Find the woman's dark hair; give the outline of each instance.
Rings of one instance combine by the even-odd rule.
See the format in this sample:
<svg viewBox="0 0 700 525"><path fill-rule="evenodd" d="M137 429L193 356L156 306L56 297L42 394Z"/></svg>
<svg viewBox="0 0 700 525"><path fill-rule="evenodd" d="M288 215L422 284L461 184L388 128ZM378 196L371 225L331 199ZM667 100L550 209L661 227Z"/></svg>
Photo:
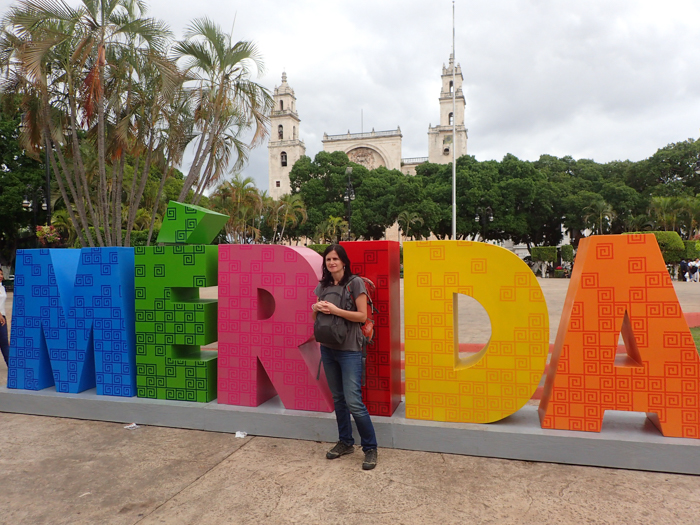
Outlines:
<svg viewBox="0 0 700 525"><path fill-rule="evenodd" d="M322 276L320 282L324 287L334 285L334 280L332 274L326 267L325 261L326 257L330 252L335 251L344 265L344 275L338 285L344 286L348 281L352 275L350 260L344 248L338 244L332 244L327 247L323 253Z"/></svg>

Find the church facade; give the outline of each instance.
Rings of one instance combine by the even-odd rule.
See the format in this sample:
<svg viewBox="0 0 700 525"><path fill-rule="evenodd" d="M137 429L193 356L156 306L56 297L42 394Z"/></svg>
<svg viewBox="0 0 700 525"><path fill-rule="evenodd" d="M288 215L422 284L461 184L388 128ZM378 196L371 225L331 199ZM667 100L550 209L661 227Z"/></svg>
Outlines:
<svg viewBox="0 0 700 525"><path fill-rule="evenodd" d="M451 54L447 68L443 65L441 79L441 90L439 98L440 117L438 126L428 126L428 157L402 158L402 134L399 126L394 130L351 133L336 135L323 134L323 150L327 152L342 151L347 154L350 161L362 165L371 170L383 166L389 169L397 169L406 174L415 174L416 165L426 162L445 164L451 163L453 147L457 157L467 154L467 129L464 122L465 112L465 99L462 89L463 77L460 65L455 63ZM271 115L271 136L268 144L269 156L269 195L276 199L290 192L289 172L294 164L305 152L305 144L298 138L300 120L296 110L296 99L293 90L289 86L284 72L281 85L274 90L274 109ZM455 98L455 107L453 112L453 90ZM454 134L453 123L457 124Z"/></svg>

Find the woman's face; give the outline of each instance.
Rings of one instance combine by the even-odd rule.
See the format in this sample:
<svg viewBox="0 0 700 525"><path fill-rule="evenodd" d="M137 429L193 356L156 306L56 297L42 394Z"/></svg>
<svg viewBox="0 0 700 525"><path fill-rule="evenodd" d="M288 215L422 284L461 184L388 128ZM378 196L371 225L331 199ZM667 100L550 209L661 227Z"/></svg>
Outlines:
<svg viewBox="0 0 700 525"><path fill-rule="evenodd" d="M343 263L339 257L336 251L331 251L326 255L325 262L326 267L330 273L335 273L343 269Z"/></svg>
<svg viewBox="0 0 700 525"><path fill-rule="evenodd" d="M0 269L0 283L2 282L4 278L3 273L2 269L1 271Z"/></svg>

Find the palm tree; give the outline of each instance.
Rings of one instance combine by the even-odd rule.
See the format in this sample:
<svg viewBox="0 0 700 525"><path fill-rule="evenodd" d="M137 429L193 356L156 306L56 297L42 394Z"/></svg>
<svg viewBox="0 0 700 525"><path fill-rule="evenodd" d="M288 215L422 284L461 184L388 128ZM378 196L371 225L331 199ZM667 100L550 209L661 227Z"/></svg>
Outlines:
<svg viewBox="0 0 700 525"><path fill-rule="evenodd" d="M6 16L0 48L0 57L9 79L2 88L22 93L25 111L24 142L34 150L46 148L62 196L81 243L95 246L89 227L93 225L98 245L121 244L121 183L130 129L135 120L129 112L132 85L144 72L126 65L145 64L157 68L168 64L161 51L169 33L165 25L144 15L144 4L137 0L85 0L75 9L64 3L39 0L24 0ZM92 185L84 156L94 151L96 166ZM166 82L160 82L159 97L171 93ZM107 180L107 165L111 163L111 180ZM127 222L127 230L133 223L134 212ZM132 198L129 203L138 207L139 200ZM147 115L152 109L141 107ZM132 197L137 187L132 185Z"/></svg>
<svg viewBox="0 0 700 525"><path fill-rule="evenodd" d="M651 231L653 228L653 222L647 214L643 214L635 216L630 215L626 217L623 223L624 229L628 232L632 232Z"/></svg>
<svg viewBox="0 0 700 525"><path fill-rule="evenodd" d="M145 157L142 170L137 178L138 170L134 169L134 176L128 198L130 212L127 219L126 230L126 243L129 244L130 235L139 205L143 196L153 160L157 155L157 151L168 147L167 134L163 130L168 124L167 114L168 108L183 80L176 70L173 64L164 62L159 64L150 54L148 63L143 63L139 73L139 77L134 84L135 97L138 102L134 146L138 159L141 152L145 151ZM162 174L162 179L167 178L168 170Z"/></svg>
<svg viewBox="0 0 700 525"><path fill-rule="evenodd" d="M229 242L234 243L248 243L260 238L260 226L255 224L261 215L262 207L262 198L255 185L253 179L249 177L243 178L238 174L230 181L226 181L220 184L212 195L210 204L213 209L230 216L225 228Z"/></svg>
<svg viewBox="0 0 700 525"><path fill-rule="evenodd" d="M414 224L421 226L424 224L423 218L416 212L403 211L399 213L397 220L400 229L403 235L405 241L408 236L409 231Z"/></svg>
<svg viewBox="0 0 700 525"><path fill-rule="evenodd" d="M73 247L74 244L77 238L76 231L69 217L67 210L63 209L53 211L51 219L51 223L58 231L65 247Z"/></svg>
<svg viewBox="0 0 700 525"><path fill-rule="evenodd" d="M331 216L326 220L321 222L317 227L316 236L323 241L332 242L340 242L342 237L346 235L348 230L348 222L339 217Z"/></svg>
<svg viewBox="0 0 700 525"><path fill-rule="evenodd" d="M279 242L281 242L284 237L284 232L287 225L294 227L307 221L307 212L302 199L301 195L297 194L290 195L285 193L280 200L283 208L282 229L279 235Z"/></svg>
<svg viewBox="0 0 700 525"><path fill-rule="evenodd" d="M226 34L212 21L206 17L191 22L184 40L177 43L174 49L175 56L184 62L186 71L196 79L196 86L191 91L192 98L196 100L196 127L199 133L195 155L178 200L183 202L191 189L199 180L199 193L222 173L222 169L231 160L231 153L235 150L236 158L231 170L238 171L246 161L248 149L261 143L267 133L266 125L272 106L272 98L265 88L249 79L254 70L262 74L264 66L255 44L247 41L233 43L232 35ZM249 144L243 143L240 138L242 132L253 128L253 136Z"/></svg>
<svg viewBox="0 0 700 525"><path fill-rule="evenodd" d="M179 89L175 96L163 110L164 114L164 119L167 123L167 129L163 131L165 135L161 143L164 147L160 149L157 163L160 170L163 175L160 182L157 192L147 239L147 246L151 241L156 215L161 205L161 201L165 183L172 174L175 166L181 164L186 146L192 140L192 130L194 123L193 113L187 91ZM181 76L183 80L187 77Z"/></svg>
<svg viewBox="0 0 700 525"><path fill-rule="evenodd" d="M74 74L85 60L80 54L76 57L74 51L80 37L80 12L68 6L37 6L29 2L11 8L9 13L3 21L3 31L0 51L5 77L2 88L6 92L13 92L22 94L22 106L25 111L20 139L25 148L34 152L54 146L63 173L62 177L54 155L50 155L51 164L63 199L67 206L66 210L75 226L81 245L95 245L88 229L89 225L86 210L86 196L92 224L96 224L96 218L82 167L81 151L72 144L74 150L72 170L68 165L60 145L65 140L62 131L69 117L72 128L77 120L75 109L79 88L79 81ZM76 217L70 202L74 202L80 222ZM51 11L56 7L60 8L58 14ZM69 190L72 200L67 198Z"/></svg>
<svg viewBox="0 0 700 525"><path fill-rule="evenodd" d="M695 197L685 197L679 200L679 214L683 220L681 229L684 235L688 239L693 239L696 235L700 234L700 195Z"/></svg>
<svg viewBox="0 0 700 525"><path fill-rule="evenodd" d="M270 200L264 201L263 210L263 214L266 219L266 224L271 228L272 232L270 242L275 243L278 236L278 229L280 222L280 216L282 215L285 204L280 200L279 201L269 198Z"/></svg>
<svg viewBox="0 0 700 525"><path fill-rule="evenodd" d="M651 204L650 208L651 214L655 219L658 227L662 227L666 231L670 230L675 230L677 220L678 208L678 202L676 198L670 197L657 196L651 198Z"/></svg>
<svg viewBox="0 0 700 525"><path fill-rule="evenodd" d="M611 225L615 217L615 214L611 205L606 202L602 199L596 200L584 209L586 213L583 220L589 225L593 232L601 235L609 231Z"/></svg>

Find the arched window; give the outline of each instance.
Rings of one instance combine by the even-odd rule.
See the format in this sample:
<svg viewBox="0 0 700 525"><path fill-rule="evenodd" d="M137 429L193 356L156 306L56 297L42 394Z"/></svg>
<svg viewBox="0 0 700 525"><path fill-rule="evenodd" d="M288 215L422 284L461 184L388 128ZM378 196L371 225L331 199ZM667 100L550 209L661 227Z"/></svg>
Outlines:
<svg viewBox="0 0 700 525"><path fill-rule="evenodd" d="M448 119L449 121L449 125L453 125L454 121L454 117L453 113L449 113Z"/></svg>
<svg viewBox="0 0 700 525"><path fill-rule="evenodd" d="M449 147L445 147L443 150L443 155L449 155L450 153L450 149Z"/></svg>
<svg viewBox="0 0 700 525"><path fill-rule="evenodd" d="M454 86L453 81L450 81L449 84L449 91L451 94L454 90Z"/></svg>
<svg viewBox="0 0 700 525"><path fill-rule="evenodd" d="M278 136L279 140L282 140L283 138L283 127L284 126L280 125L278 127Z"/></svg>
<svg viewBox="0 0 700 525"><path fill-rule="evenodd" d="M296 128L297 127L293 126L293 139L296 139L297 138L296 133Z"/></svg>
<svg viewBox="0 0 700 525"><path fill-rule="evenodd" d="M280 100L280 110L283 111L284 109L284 104L283 100Z"/></svg>
<svg viewBox="0 0 700 525"><path fill-rule="evenodd" d="M287 153L283 151L282 153L281 151L281 165L282 167L286 167L287 165Z"/></svg>

